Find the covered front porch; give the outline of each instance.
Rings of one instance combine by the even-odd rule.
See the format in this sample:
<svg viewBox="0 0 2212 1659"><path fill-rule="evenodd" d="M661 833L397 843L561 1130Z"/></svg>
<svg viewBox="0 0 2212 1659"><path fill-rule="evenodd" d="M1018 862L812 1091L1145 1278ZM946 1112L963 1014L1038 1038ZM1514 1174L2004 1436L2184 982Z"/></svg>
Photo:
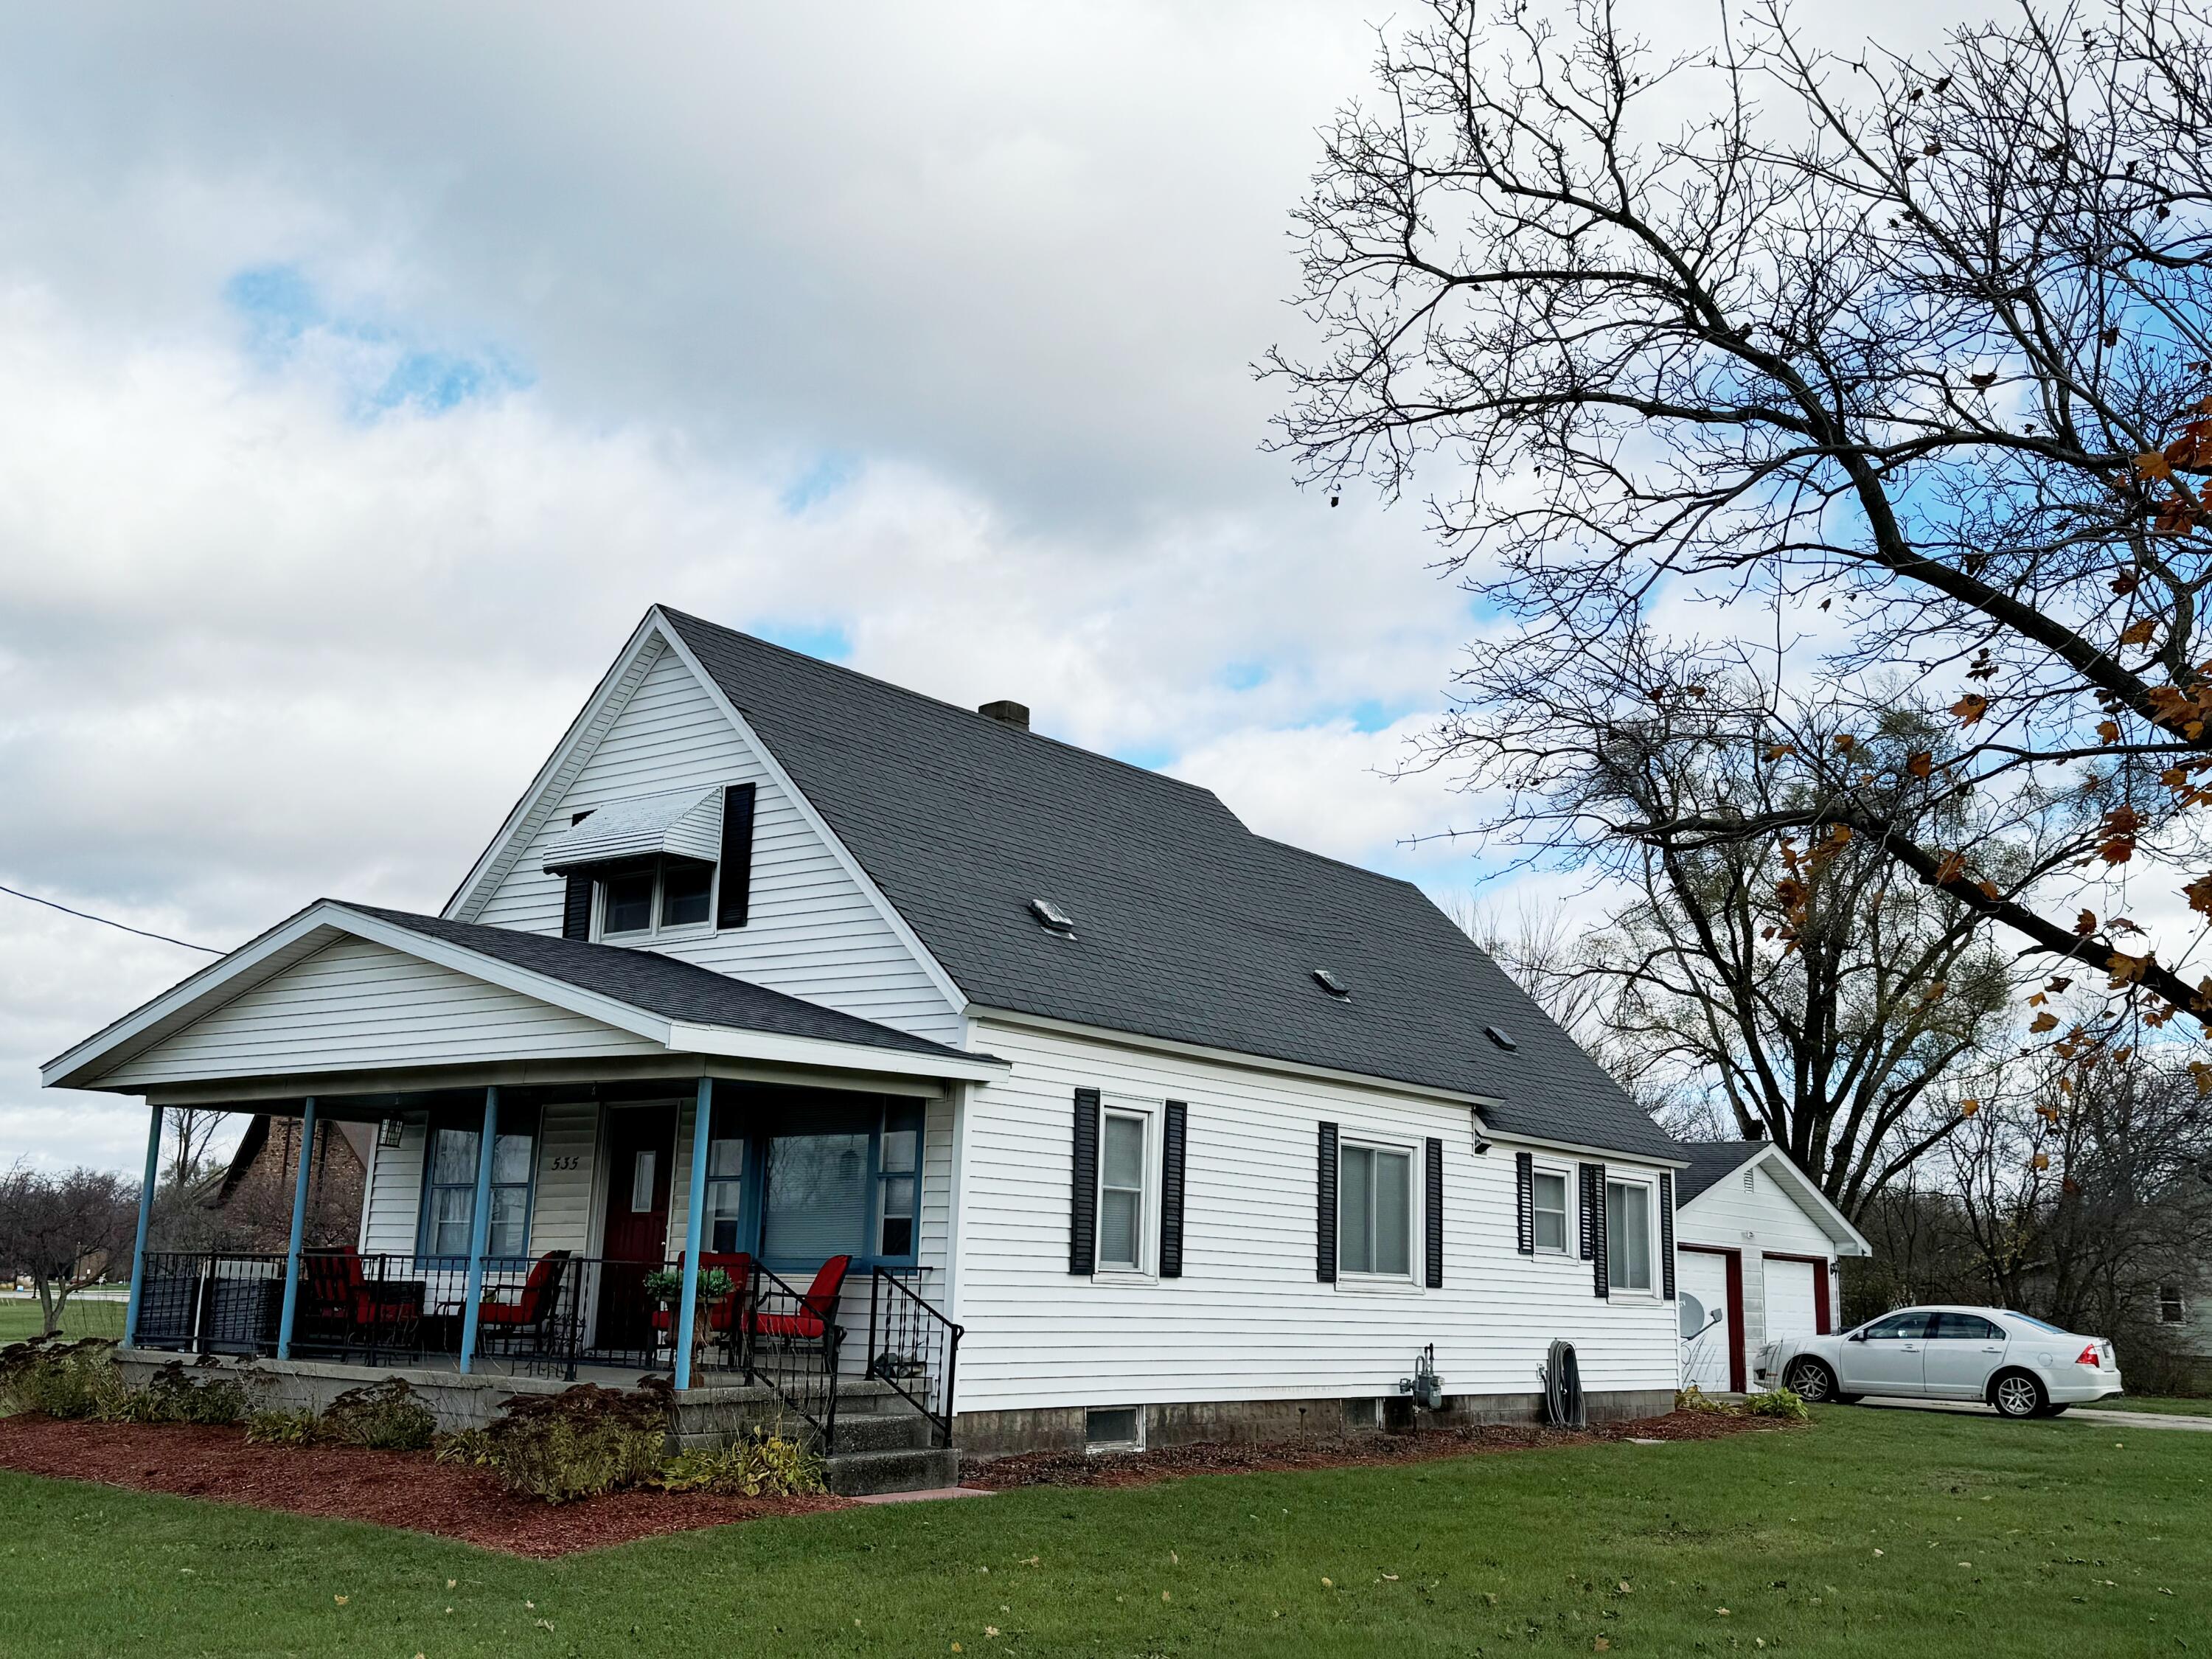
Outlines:
<svg viewBox="0 0 2212 1659"><path fill-rule="evenodd" d="M834 1444L840 1394L891 1397L921 1414L949 1441L959 1332L948 1304L953 1132L959 1085L1002 1065L647 953L324 904L204 974L48 1066L48 1081L143 1094L149 1104L146 1190L152 1193L168 1111L186 1107L300 1120L287 1248L259 1253L164 1249L142 1206L126 1318L125 1358L223 1355L304 1375L505 1379L523 1389L664 1376L677 1391L770 1398ZM317 1127L341 1121L375 1126L357 1237L346 1243L304 1237ZM604 1035L534 1017L548 1008L591 1018Z"/></svg>

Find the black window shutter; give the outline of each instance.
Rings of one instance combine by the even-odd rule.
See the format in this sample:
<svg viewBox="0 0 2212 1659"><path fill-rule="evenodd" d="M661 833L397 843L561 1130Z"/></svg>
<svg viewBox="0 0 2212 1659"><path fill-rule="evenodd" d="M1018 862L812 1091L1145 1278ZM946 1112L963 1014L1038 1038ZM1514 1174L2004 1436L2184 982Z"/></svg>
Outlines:
<svg viewBox="0 0 2212 1659"><path fill-rule="evenodd" d="M567 876L562 915L562 937L574 939L588 939L590 936L593 892L593 879L586 874L572 873Z"/></svg>
<svg viewBox="0 0 2212 1659"><path fill-rule="evenodd" d="M1074 1092L1073 1133L1073 1163L1069 1273L1090 1276L1096 1269L1096 1229L1101 1095L1097 1088L1078 1088Z"/></svg>
<svg viewBox="0 0 2212 1659"><path fill-rule="evenodd" d="M1533 1154L1525 1152L1516 1154L1516 1247L1519 1254L1532 1256L1534 1253L1533 1222Z"/></svg>
<svg viewBox="0 0 2212 1659"><path fill-rule="evenodd" d="M750 782L726 787L723 816L716 923L717 929L739 928L748 924L757 785Z"/></svg>
<svg viewBox="0 0 2212 1659"><path fill-rule="evenodd" d="M1425 1216L1426 1287L1439 1288L1443 1285L1443 1141L1431 1137L1425 1142Z"/></svg>
<svg viewBox="0 0 2212 1659"><path fill-rule="evenodd" d="M1160 1206L1161 1225L1158 1273L1162 1278L1179 1278L1182 1275L1187 1124L1187 1103L1169 1100L1164 1109L1162 1190Z"/></svg>
<svg viewBox="0 0 2212 1659"><path fill-rule="evenodd" d="M1333 1284L1337 1279L1337 1241L1339 1156L1338 1124L1322 1121L1318 1132L1317 1187L1316 1280Z"/></svg>
<svg viewBox="0 0 2212 1659"><path fill-rule="evenodd" d="M1665 1300L1674 1300L1676 1297L1674 1201L1674 1182L1671 1172L1662 1171L1659 1180L1660 1225L1663 1294Z"/></svg>
<svg viewBox="0 0 2212 1659"><path fill-rule="evenodd" d="M1594 1228L1598 1200L1593 1191L1592 1177L1595 1166L1583 1163L1577 1166L1579 1256L1583 1261L1594 1260L1595 1253L1595 1239Z"/></svg>
<svg viewBox="0 0 2212 1659"><path fill-rule="evenodd" d="M1589 1165L1594 1212L1591 1231L1594 1246L1594 1292L1597 1297L1609 1299L1609 1267L1605 1165Z"/></svg>

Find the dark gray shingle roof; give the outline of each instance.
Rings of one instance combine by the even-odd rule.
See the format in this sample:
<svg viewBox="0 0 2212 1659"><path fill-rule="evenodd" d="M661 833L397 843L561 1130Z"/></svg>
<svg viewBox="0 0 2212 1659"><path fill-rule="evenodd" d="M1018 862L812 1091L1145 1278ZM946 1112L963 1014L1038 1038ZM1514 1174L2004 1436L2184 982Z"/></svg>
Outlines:
<svg viewBox="0 0 2212 1659"><path fill-rule="evenodd" d="M1674 1144L1416 887L1251 834L1212 792L1108 758L665 608L668 621L956 982L977 1004L1499 1099L1486 1115L1497 1130L1660 1157L1674 1156ZM1048 898L1075 921L1072 941L1039 927L1027 906ZM1311 975L1327 967L1352 988L1349 1000L1332 997ZM1518 1046L1509 1054L1483 1036L1489 1024L1506 1030Z"/></svg>
<svg viewBox="0 0 2212 1659"><path fill-rule="evenodd" d="M979 1057L876 1023L832 1010L661 954L333 900L343 908L672 1019L793 1037L817 1039L968 1061Z"/></svg>
<svg viewBox="0 0 2212 1659"><path fill-rule="evenodd" d="M1765 1139L1679 1144L1675 1155L1687 1161L1687 1167L1677 1172L1674 1181L1677 1207L1690 1201L1735 1170L1770 1144Z"/></svg>

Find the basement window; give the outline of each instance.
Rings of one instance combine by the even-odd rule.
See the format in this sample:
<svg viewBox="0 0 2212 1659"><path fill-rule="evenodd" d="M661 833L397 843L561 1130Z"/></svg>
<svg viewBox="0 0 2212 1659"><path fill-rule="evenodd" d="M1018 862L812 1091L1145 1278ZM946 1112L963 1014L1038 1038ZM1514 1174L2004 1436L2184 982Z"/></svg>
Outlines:
<svg viewBox="0 0 2212 1659"><path fill-rule="evenodd" d="M1139 1409L1133 1407L1087 1408L1085 1416L1086 1450L1094 1454L1142 1450L1142 1422Z"/></svg>

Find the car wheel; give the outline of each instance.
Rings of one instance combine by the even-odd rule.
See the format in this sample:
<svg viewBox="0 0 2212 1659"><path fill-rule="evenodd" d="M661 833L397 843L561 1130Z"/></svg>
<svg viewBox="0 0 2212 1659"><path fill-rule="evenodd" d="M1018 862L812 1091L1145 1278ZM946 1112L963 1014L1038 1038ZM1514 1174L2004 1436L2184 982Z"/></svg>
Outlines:
<svg viewBox="0 0 2212 1659"><path fill-rule="evenodd" d="M1835 1376L1825 1363L1816 1358L1804 1358L1793 1362L1784 1371L1784 1385L1808 1404L1826 1404L1836 1398L1837 1389Z"/></svg>
<svg viewBox="0 0 2212 1659"><path fill-rule="evenodd" d="M2019 1370L2008 1370L1999 1375L1990 1385L1990 1401L2002 1416L2014 1419L2027 1419L2043 1414L2049 1403L2042 1383L2030 1373Z"/></svg>

